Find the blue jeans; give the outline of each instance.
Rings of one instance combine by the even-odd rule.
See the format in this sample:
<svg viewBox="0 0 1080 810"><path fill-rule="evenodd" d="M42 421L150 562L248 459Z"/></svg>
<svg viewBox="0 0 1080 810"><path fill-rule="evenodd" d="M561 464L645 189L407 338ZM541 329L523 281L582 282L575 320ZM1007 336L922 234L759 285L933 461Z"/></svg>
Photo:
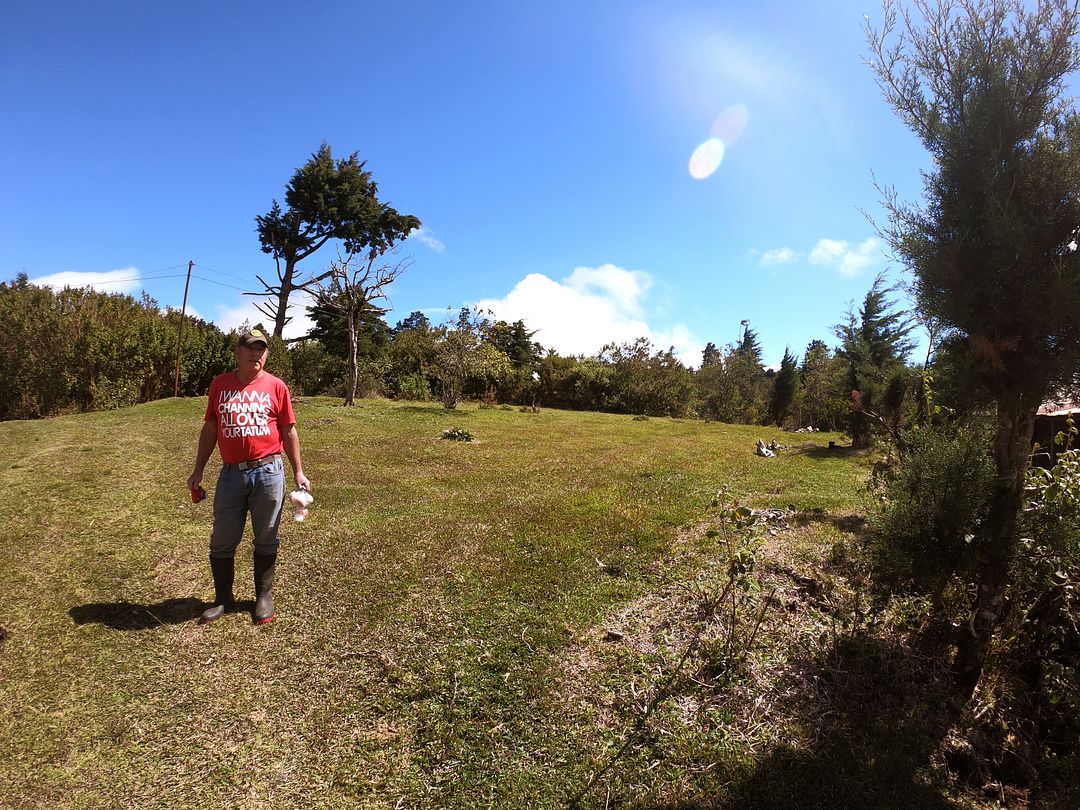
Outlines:
<svg viewBox="0 0 1080 810"><path fill-rule="evenodd" d="M283 462L280 457L269 464L247 470L240 470L234 465L224 464L217 482L214 503L214 524L210 542L210 558L233 558L243 536L246 519L249 513L254 535L254 550L260 554L276 554L279 543L278 533L284 498L285 483Z"/></svg>

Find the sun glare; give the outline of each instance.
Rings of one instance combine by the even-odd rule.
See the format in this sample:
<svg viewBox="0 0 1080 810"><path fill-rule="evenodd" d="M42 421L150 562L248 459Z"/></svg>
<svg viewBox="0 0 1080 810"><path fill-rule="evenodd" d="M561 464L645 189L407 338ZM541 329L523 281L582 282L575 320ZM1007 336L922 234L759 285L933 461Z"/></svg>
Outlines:
<svg viewBox="0 0 1080 810"><path fill-rule="evenodd" d="M723 159L725 148L724 142L718 138L711 138L699 146L692 155L689 162L689 171L692 177L699 180L705 179L712 175L719 167Z"/></svg>
<svg viewBox="0 0 1080 810"><path fill-rule="evenodd" d="M728 146L733 145L742 135L749 121L749 111L746 105L739 103L729 107L720 114L713 125L711 131L712 136L721 140Z"/></svg>

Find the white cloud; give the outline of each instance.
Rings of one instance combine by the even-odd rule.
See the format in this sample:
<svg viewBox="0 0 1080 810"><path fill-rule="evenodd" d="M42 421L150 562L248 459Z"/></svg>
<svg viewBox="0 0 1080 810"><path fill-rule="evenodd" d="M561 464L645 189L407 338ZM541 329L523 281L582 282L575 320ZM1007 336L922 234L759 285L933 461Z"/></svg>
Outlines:
<svg viewBox="0 0 1080 810"><path fill-rule="evenodd" d="M269 331L273 332L273 320L256 308L256 299L248 299L236 307L219 306L217 316L212 320L225 332L240 327L246 320L252 326L261 322ZM306 308L311 300L305 293L293 293L288 312L293 318L284 326L283 337L288 338L300 337L309 333L314 325L309 317Z"/></svg>
<svg viewBox="0 0 1080 810"><path fill-rule="evenodd" d="M794 261L798 258L798 254L790 248L786 247L779 248L766 251L760 255L759 263L763 266L772 266L790 263Z"/></svg>
<svg viewBox="0 0 1080 810"><path fill-rule="evenodd" d="M820 239L810 253L807 260L813 265L836 267L845 276L855 276L862 270L877 263L881 257L879 239L871 237L853 247L845 240Z"/></svg>
<svg viewBox="0 0 1080 810"><path fill-rule="evenodd" d="M434 252L442 254L446 252L445 244L440 240L428 229L422 227L413 231L409 238L418 240Z"/></svg>
<svg viewBox="0 0 1080 810"><path fill-rule="evenodd" d="M605 264L597 268L577 267L563 283L583 296L590 297L611 299L621 312L638 317L642 314L640 299L653 287L653 281L649 274L639 271L626 270L611 264Z"/></svg>
<svg viewBox="0 0 1080 810"><path fill-rule="evenodd" d="M78 288L88 287L105 292L118 292L131 293L140 289L140 272L135 266L104 272L88 272L66 271L29 279L30 284L50 287L57 291L66 287Z"/></svg>
<svg viewBox="0 0 1080 810"><path fill-rule="evenodd" d="M695 337L685 325L677 324L668 330L659 330L652 332L650 338L657 350L674 349L674 353L684 365L696 367L700 366L704 344Z"/></svg>
<svg viewBox="0 0 1080 810"><path fill-rule="evenodd" d="M645 297L653 285L653 278L645 272L627 270L607 263L598 268L578 267L560 283L540 273L527 274L504 298L480 300L475 305L483 310L490 310L496 318L510 322L521 320L531 329L538 330L533 338L546 348L552 348L564 355L593 355L604 345L611 342L622 343L646 336L658 350L673 346L683 363L698 364L702 346L684 325L678 324L667 330L653 330L644 318Z"/></svg>
<svg viewBox="0 0 1080 810"><path fill-rule="evenodd" d="M812 250L808 258L810 264L823 265L831 265L837 262L844 254L848 248L848 243L845 241L826 239L820 239Z"/></svg>

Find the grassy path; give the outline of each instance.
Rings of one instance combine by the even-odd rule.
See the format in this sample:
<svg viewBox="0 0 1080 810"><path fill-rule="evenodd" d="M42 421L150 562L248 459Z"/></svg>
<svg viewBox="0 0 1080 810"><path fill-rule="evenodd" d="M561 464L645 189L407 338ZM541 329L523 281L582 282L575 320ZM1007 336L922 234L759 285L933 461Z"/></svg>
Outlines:
<svg viewBox="0 0 1080 810"><path fill-rule="evenodd" d="M682 531L701 522L710 497L722 485L754 506L789 506L835 516L851 514L864 470L852 459L807 447L768 461L753 455L754 440L780 435L766 429L552 411L540 414L369 401L350 411L315 398L297 405L301 438L316 500L308 522L284 525L278 588L278 621L258 629L240 612L204 629L192 621L212 592L205 557L212 512L190 503L185 488L205 400L168 400L127 410L0 425L6 460L0 467L0 571L4 572L0 603L0 808L108 808L558 806L583 785L619 735L596 723L596 707L567 694L567 665L584 639L594 638L612 612L660 587ZM678 762L667 762L657 777L619 782L624 799L648 804L679 795ZM249 536L238 557L238 598L251 599ZM463 426L479 439L473 443L441 442L438 435L449 426ZM808 437L820 446L835 436Z"/></svg>

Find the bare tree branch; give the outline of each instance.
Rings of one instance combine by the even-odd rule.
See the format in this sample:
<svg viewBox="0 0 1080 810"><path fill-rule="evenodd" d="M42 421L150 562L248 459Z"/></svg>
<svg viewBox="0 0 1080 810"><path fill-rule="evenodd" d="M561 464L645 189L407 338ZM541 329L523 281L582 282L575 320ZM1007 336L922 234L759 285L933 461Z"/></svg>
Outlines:
<svg viewBox="0 0 1080 810"><path fill-rule="evenodd" d="M387 254L393 255L395 251L384 251L372 248L361 254L347 250L343 253L339 246L336 260L332 260L328 270L310 277L296 286L313 290L320 306L340 312L345 316L348 332L349 349L348 366L349 374L345 405L354 406L357 386L357 334L366 316L382 316L389 308L375 306L375 301L388 301L387 288L412 264L410 259L395 261L387 260Z"/></svg>

